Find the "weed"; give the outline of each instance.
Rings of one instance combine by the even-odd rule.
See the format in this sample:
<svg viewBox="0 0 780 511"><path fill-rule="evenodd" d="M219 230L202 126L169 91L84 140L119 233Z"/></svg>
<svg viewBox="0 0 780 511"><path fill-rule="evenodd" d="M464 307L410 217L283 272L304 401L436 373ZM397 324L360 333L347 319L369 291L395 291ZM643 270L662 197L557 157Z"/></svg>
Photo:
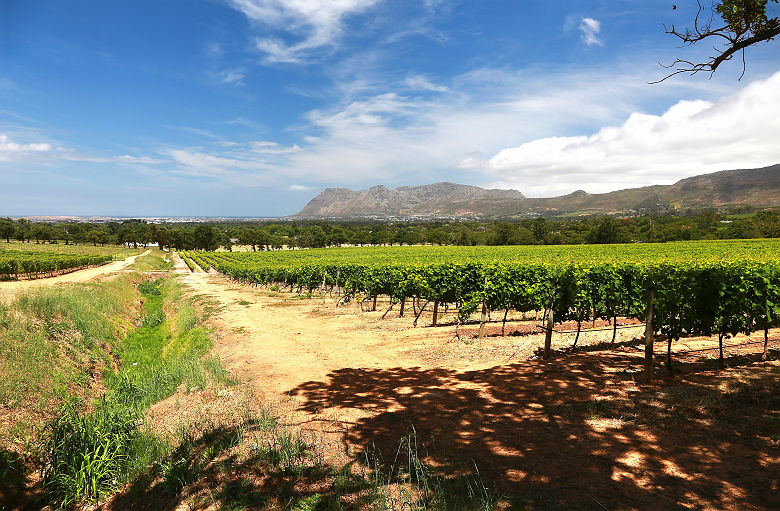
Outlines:
<svg viewBox="0 0 780 511"><path fill-rule="evenodd" d="M137 258L135 262L130 268L140 271L162 271L171 269L173 265L172 261L166 259L166 254L159 250L154 250L149 254Z"/></svg>
<svg viewBox="0 0 780 511"><path fill-rule="evenodd" d="M609 411L609 404L605 401L594 398L594 401L589 402L585 405L585 409L591 419L601 418L607 416Z"/></svg>
<svg viewBox="0 0 780 511"><path fill-rule="evenodd" d="M145 281L138 282L137 288L139 292L145 295L151 295L158 296L162 293L160 289L157 281Z"/></svg>
<svg viewBox="0 0 780 511"><path fill-rule="evenodd" d="M92 413L84 413L73 400L63 403L59 414L49 425L50 435L43 447L48 462L44 471L43 484L53 502L61 507L67 507L82 501L95 502L112 491L116 487L130 460L131 446L137 433L138 416L134 412L112 405L104 400L100 402Z"/></svg>
<svg viewBox="0 0 780 511"><path fill-rule="evenodd" d="M304 461L307 457L311 456L310 446L301 438L300 433L288 431L274 431L273 435L265 443L260 449L260 457L273 466L288 471L296 472L302 470Z"/></svg>
<svg viewBox="0 0 780 511"><path fill-rule="evenodd" d="M250 482L244 479L229 481L216 496L222 502L222 508L232 511L237 511L249 508L263 508L269 495L259 490Z"/></svg>
<svg viewBox="0 0 780 511"><path fill-rule="evenodd" d="M366 465L371 469L369 495L375 509L461 509L496 510L505 499L496 490L485 485L477 466L473 465L473 471L462 468L453 475L442 473L423 461L427 454L420 455L416 432L412 431L410 435L404 438L399 445L393 464L388 468L384 468L377 451L365 451Z"/></svg>
<svg viewBox="0 0 780 511"><path fill-rule="evenodd" d="M200 476L206 463L202 456L197 456L194 447L195 443L193 437L187 432L183 436L178 445L160 464L160 471L165 488L172 493L177 494L186 486L196 481Z"/></svg>

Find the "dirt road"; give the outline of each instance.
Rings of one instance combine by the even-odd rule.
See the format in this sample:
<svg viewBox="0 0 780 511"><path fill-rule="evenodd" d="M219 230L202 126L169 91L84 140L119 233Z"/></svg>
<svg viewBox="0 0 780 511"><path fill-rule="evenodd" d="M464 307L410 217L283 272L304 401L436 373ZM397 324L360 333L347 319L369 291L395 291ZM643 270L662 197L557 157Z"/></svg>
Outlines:
<svg viewBox="0 0 780 511"><path fill-rule="evenodd" d="M66 283L81 283L90 281L104 275L123 270L134 263L137 258L148 254L152 251L148 250L143 253L129 257L123 260L113 262L100 266L84 269L53 277L21 281L8 281L0 282L0 297L4 296L8 297L20 290Z"/></svg>

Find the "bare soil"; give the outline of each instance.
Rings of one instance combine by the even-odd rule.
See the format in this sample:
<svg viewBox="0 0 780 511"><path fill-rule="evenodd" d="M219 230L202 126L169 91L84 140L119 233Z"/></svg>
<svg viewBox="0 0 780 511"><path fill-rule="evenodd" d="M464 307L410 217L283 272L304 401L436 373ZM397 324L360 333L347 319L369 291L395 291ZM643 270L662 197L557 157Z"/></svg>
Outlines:
<svg viewBox="0 0 780 511"><path fill-rule="evenodd" d="M483 477L530 509L713 509L758 510L780 508L778 477L780 473L780 430L778 426L779 330L770 330L770 362L761 362L762 343L728 349L726 370L717 369L717 339L685 339L673 345L675 373L670 374L661 366L667 343L656 342L658 379L650 384L641 384L642 348L634 338L642 329L621 328L614 347L610 328L581 334L577 350L569 350L574 334L554 334L555 358L545 362L534 356L544 340L534 321L511 321L502 337L500 320L489 324L485 338L477 340L478 324L462 326L456 338L454 324L431 329L430 313L414 328L411 306L403 319L394 310L381 320L384 311L364 312L355 303L337 307L332 297L303 299L296 295L244 286L213 273L191 273L176 255L176 269L192 293L213 299L219 311L212 320L219 337L215 348L226 367L245 380L267 402L285 403L299 427L333 436L347 454L374 444L391 460L401 438L413 430L438 466L471 467L474 461ZM763 334L727 340L727 346L762 340Z"/></svg>

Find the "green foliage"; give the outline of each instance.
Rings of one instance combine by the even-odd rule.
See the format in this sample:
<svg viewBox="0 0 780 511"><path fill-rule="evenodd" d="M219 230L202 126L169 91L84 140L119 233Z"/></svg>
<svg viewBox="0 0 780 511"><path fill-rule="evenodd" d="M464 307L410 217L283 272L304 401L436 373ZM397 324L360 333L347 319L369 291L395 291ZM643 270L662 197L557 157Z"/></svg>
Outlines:
<svg viewBox="0 0 780 511"><path fill-rule="evenodd" d="M83 501L95 502L112 491L117 485L130 459L132 441L137 434L138 415L132 411L101 401L93 412L85 413L73 402L65 402L58 415L48 426L50 434L44 446L47 463L43 475L43 485L54 503L64 508Z"/></svg>
<svg viewBox="0 0 780 511"><path fill-rule="evenodd" d="M715 6L715 10L721 15L724 21L728 24L730 31L739 34L751 33L757 34L777 26L777 18L771 19L767 16L767 8L768 0L723 0ZM777 4L778 0L771 0L773 2Z"/></svg>
<svg viewBox="0 0 780 511"><path fill-rule="evenodd" d="M178 294L178 284L169 279L163 278L153 282L140 283L138 287L144 294L144 314L141 326L128 334L119 352L123 362L122 370L117 374L109 373L106 377L114 399L127 407L142 409L174 393L183 382L189 387L203 388L207 383L207 375L212 374L212 379L227 380L226 376L215 367L215 363L201 361L200 357L209 351L212 345L206 330L197 326L191 305L184 301L178 301L175 325L170 325L163 310L163 302L174 294Z"/></svg>
<svg viewBox="0 0 780 511"><path fill-rule="evenodd" d="M164 253L155 249L154 251L144 256L138 257L135 262L130 268L139 271L161 271L170 269L174 264L166 258Z"/></svg>
<svg viewBox="0 0 780 511"><path fill-rule="evenodd" d="M90 255L62 254L50 252L36 252L8 251L0 250L0 278L14 278L22 276L31 276L63 270L90 266L103 264L111 261L113 257L104 255Z"/></svg>
<svg viewBox="0 0 780 511"><path fill-rule="evenodd" d="M158 282L154 281L142 281L138 283L137 287L140 293L147 295L158 296L162 293L159 287Z"/></svg>
<svg viewBox="0 0 780 511"><path fill-rule="evenodd" d="M457 304L463 320L484 304L491 310L512 309L522 312L544 310L552 306L556 320L612 319L617 316L644 320L645 300L651 288L655 294L654 328L669 336L749 333L777 321L776 310L780 305L780 240L751 241L734 241L562 247L408 247L310 250L304 252L212 253L207 255L222 273L245 282L291 286L312 291L324 284L334 285L336 275L346 297L388 295L397 300L411 297Z"/></svg>

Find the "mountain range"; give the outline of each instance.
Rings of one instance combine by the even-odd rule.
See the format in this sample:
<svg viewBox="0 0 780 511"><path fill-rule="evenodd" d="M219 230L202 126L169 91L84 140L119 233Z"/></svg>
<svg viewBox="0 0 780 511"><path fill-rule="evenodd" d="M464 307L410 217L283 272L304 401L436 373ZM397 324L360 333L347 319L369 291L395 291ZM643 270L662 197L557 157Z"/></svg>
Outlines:
<svg viewBox="0 0 780 511"><path fill-rule="evenodd" d="M647 214L678 210L732 207L741 206L780 207L780 164L757 169L726 170L683 179L671 185L656 185L597 194L592 194L579 190L566 195L548 198L530 198L515 190L491 189L445 182L419 186L405 186L393 189L380 185L364 190L355 191L343 188L327 188L314 198L299 212L290 218L343 220L356 219L401 220L405 219L468 218L480 219L543 216L578 216L608 214Z"/></svg>

